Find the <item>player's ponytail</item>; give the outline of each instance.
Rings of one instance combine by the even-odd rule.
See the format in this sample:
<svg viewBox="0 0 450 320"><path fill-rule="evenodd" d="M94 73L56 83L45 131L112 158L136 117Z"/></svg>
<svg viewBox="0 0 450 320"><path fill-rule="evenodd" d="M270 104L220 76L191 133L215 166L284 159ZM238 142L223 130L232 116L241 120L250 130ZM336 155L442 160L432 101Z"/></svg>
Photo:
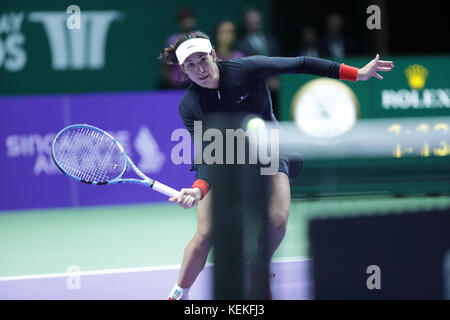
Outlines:
<svg viewBox="0 0 450 320"><path fill-rule="evenodd" d="M171 65L176 64L177 60L176 56L175 51L174 45L172 45L167 48L163 48L160 54L159 59L169 65Z"/></svg>

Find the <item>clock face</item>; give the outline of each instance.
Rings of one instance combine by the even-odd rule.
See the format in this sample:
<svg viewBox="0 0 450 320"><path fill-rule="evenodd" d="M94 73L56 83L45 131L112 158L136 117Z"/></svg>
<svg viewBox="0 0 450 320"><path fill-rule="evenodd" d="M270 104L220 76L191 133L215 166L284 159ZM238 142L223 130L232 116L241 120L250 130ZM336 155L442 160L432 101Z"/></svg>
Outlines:
<svg viewBox="0 0 450 320"><path fill-rule="evenodd" d="M320 138L327 138L339 136L349 131L355 124L358 117L359 109L358 103L355 95L349 87L340 81L331 79L318 79L309 82L300 89L294 98L292 107L293 117L298 127L304 132L309 135Z"/></svg>

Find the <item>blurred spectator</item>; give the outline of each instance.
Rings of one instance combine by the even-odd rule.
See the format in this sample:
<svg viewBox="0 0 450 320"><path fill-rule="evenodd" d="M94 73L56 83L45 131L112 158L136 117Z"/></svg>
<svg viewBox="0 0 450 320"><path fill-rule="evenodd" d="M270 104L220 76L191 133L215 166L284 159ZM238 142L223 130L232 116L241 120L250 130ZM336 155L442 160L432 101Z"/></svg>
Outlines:
<svg viewBox="0 0 450 320"><path fill-rule="evenodd" d="M319 57L319 41L317 33L315 29L311 26L307 26L301 29L299 36L299 40L300 44L294 53L294 56L302 56Z"/></svg>
<svg viewBox="0 0 450 320"><path fill-rule="evenodd" d="M234 45L236 38L236 30L235 26L233 22L228 20L223 20L217 24L215 31L215 40L216 44L215 49L217 57L222 60L228 60L243 57L244 55L242 52L234 49Z"/></svg>
<svg viewBox="0 0 450 320"><path fill-rule="evenodd" d="M168 47L176 42L182 34L184 34L194 30L197 24L195 15L193 11L188 7L181 7L177 12L176 17L176 21L179 27L179 31L169 36L165 44L165 47ZM178 64L170 65L163 64L161 72L162 72L162 77L160 83L160 89L179 88L185 88L190 83L190 79L182 80L183 73Z"/></svg>
<svg viewBox="0 0 450 320"><path fill-rule="evenodd" d="M348 38L344 36L344 21L342 15L336 13L332 13L327 16L325 22L325 34L322 38L319 45L319 55L322 57L327 57L333 59L340 59L351 54L352 54L351 42Z"/></svg>
<svg viewBox="0 0 450 320"><path fill-rule="evenodd" d="M273 36L263 33L263 17L260 10L252 7L244 9L243 18L244 34L239 38L236 44L236 49L242 52L246 56L258 55L271 56L280 56L280 50L277 42ZM266 80L267 85L271 93L275 116L278 115L278 95L280 84L278 77L271 77Z"/></svg>
<svg viewBox="0 0 450 320"><path fill-rule="evenodd" d="M263 20L262 14L257 8L246 8L243 15L244 33L238 40L236 44L236 48L247 56L255 55L276 56L280 54L279 47L276 40L272 36L268 35L263 32Z"/></svg>

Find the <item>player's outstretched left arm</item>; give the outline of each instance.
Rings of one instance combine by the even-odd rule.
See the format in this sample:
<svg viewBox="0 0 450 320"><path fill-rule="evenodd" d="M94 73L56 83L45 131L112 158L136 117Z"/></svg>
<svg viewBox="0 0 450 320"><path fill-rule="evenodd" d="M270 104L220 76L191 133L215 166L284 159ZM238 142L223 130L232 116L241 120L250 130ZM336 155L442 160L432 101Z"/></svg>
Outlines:
<svg viewBox="0 0 450 320"><path fill-rule="evenodd" d="M378 79L383 80L383 77L377 72L385 72L390 71L392 70L394 66L393 61L389 61L379 60L379 54L377 54L375 58L372 60L366 65L358 70L357 79L357 81L365 81L371 78L372 77L374 77Z"/></svg>

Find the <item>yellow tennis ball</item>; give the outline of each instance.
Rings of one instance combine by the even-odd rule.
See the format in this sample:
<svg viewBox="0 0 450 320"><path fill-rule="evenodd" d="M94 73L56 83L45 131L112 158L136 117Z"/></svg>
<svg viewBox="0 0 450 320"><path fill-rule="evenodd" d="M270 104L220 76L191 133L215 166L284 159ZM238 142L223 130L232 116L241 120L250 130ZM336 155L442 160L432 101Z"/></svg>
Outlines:
<svg viewBox="0 0 450 320"><path fill-rule="evenodd" d="M247 123L246 129L249 130L257 130L264 129L265 127L265 123L261 118L257 117L250 119Z"/></svg>

